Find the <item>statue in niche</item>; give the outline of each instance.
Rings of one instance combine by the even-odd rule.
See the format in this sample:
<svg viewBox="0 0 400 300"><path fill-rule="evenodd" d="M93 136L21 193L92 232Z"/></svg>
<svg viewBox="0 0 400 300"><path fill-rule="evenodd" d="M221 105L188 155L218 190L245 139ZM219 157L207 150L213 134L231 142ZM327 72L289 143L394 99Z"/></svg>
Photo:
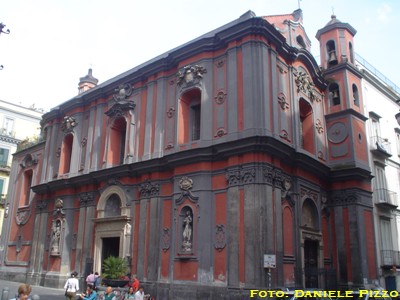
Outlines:
<svg viewBox="0 0 400 300"><path fill-rule="evenodd" d="M51 253L54 254L59 254L60 252L60 248L61 230L61 222L58 220L54 223L53 228L51 244Z"/></svg>
<svg viewBox="0 0 400 300"><path fill-rule="evenodd" d="M185 252L190 252L192 249L191 236L192 238L192 217L190 211L188 211L190 210L186 211L186 215L183 221L184 230L183 231L183 235L182 250Z"/></svg>

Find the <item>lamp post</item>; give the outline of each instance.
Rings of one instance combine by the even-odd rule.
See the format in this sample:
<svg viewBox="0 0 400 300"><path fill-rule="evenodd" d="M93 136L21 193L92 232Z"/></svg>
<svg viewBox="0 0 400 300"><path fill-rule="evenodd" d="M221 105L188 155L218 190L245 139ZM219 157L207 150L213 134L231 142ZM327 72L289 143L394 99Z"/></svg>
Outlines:
<svg viewBox="0 0 400 300"><path fill-rule="evenodd" d="M0 23L0 36L2 32L4 34L9 34L10 32L10 30L8 29L5 31L3 30L6 25L2 23ZM0 65L0 70L2 70L4 68L3 65Z"/></svg>

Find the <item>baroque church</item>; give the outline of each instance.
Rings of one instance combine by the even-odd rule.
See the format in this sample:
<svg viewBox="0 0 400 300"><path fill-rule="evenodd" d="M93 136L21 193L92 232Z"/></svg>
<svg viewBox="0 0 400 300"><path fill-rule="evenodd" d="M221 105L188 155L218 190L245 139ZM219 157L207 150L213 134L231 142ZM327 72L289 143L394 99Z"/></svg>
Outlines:
<svg viewBox="0 0 400 300"><path fill-rule="evenodd" d="M355 65L353 49L356 29L334 17L315 34L320 44L320 63L310 54L311 44L302 23L301 9L290 14L260 17L249 11L233 21L99 85L91 71L79 81L79 94L43 115L41 123L42 134L40 143L14 154L8 197L10 212L5 221L0 243L0 278L62 288L70 272L76 271L84 278L90 270L101 272L104 259L111 255L126 258L131 273L139 278L146 291L160 299L241 299L249 296L249 290L282 287L341 289L374 283L378 276L373 222L371 181L362 94L360 87L362 75Z"/></svg>

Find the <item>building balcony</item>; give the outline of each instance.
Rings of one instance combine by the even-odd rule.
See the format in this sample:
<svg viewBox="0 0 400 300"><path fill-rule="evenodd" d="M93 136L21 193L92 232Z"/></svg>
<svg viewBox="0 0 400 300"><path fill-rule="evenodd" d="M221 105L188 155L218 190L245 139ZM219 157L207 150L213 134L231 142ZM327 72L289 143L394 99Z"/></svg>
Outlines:
<svg viewBox="0 0 400 300"><path fill-rule="evenodd" d="M392 191L390 191L387 189L376 189L375 188L374 193L375 204L384 208L394 209L398 207L398 200L397 193Z"/></svg>
<svg viewBox="0 0 400 300"><path fill-rule="evenodd" d="M400 251L392 250L381 250L381 266L399 266L400 264Z"/></svg>
<svg viewBox="0 0 400 300"><path fill-rule="evenodd" d="M15 131L11 131L6 128L0 128L0 135L1 135L9 137L15 138Z"/></svg>
<svg viewBox="0 0 400 300"><path fill-rule="evenodd" d="M372 136L370 140L370 149L373 154L378 155L386 157L390 157L392 156L391 151L391 144L388 140L378 136Z"/></svg>

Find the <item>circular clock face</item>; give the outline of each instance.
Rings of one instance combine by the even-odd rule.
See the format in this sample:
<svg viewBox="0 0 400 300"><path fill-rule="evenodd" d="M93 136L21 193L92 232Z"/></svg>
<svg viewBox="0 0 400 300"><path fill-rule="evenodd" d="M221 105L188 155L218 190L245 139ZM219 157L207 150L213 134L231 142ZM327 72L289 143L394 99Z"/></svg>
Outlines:
<svg viewBox="0 0 400 300"><path fill-rule="evenodd" d="M348 135L348 131L345 124L340 122L334 124L329 128L328 133L328 139L333 143L340 143L344 141Z"/></svg>

